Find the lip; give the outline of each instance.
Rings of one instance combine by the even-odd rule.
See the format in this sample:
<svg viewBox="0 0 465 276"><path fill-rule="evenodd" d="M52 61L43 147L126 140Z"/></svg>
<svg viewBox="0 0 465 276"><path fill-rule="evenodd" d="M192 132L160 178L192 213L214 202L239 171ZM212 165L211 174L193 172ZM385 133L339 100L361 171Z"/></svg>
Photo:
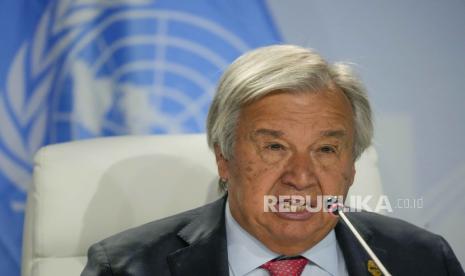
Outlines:
<svg viewBox="0 0 465 276"><path fill-rule="evenodd" d="M293 202L291 201L293 200L304 200L304 204L312 207L316 205L316 202L321 195L319 194L279 194L275 195L271 195L273 196L277 198L278 198L277 203Z"/></svg>
<svg viewBox="0 0 465 276"><path fill-rule="evenodd" d="M309 219L315 215L315 212L311 212L306 207L304 210L300 211L279 212L274 212L274 214L283 219L292 220L301 221ZM276 209L279 210L279 203L275 205ZM312 204L309 205L312 206Z"/></svg>
<svg viewBox="0 0 465 276"><path fill-rule="evenodd" d="M291 220L302 221L307 220L314 216L316 213L305 210L306 211L296 212L279 212L273 213L277 216L283 219Z"/></svg>

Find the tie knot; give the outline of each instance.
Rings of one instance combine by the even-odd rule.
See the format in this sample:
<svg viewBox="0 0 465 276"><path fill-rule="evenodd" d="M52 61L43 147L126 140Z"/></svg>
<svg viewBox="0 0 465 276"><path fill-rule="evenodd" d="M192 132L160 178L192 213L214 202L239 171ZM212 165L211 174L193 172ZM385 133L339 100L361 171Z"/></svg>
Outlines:
<svg viewBox="0 0 465 276"><path fill-rule="evenodd" d="M298 257L286 259L275 259L268 262L262 265L261 267L269 272L270 276L300 276L305 266L309 260L299 255Z"/></svg>

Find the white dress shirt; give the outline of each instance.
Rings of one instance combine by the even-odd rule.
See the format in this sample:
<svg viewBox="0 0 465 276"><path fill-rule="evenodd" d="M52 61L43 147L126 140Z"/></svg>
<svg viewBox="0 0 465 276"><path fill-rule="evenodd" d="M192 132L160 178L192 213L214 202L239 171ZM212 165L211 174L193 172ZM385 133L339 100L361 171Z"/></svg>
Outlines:
<svg viewBox="0 0 465 276"><path fill-rule="evenodd" d="M229 271L229 276L269 276L266 270L259 268L261 265L279 256L280 255L271 251L259 241L242 228L232 216L227 201L225 211L226 229ZM338 245L334 230L331 230L326 237L310 249L301 254L310 261L305 267L302 276L348 276L343 255Z"/></svg>

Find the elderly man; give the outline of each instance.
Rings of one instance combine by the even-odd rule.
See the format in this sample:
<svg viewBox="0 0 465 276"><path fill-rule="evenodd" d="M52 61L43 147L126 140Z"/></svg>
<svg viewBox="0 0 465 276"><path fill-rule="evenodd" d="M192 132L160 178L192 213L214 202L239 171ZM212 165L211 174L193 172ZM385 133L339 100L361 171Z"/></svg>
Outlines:
<svg viewBox="0 0 465 276"><path fill-rule="evenodd" d="M90 247L88 263L82 275L296 275L381 275L380 270L365 252L345 225L323 208L313 210L318 196L346 196L355 176L354 162L370 144L373 131L370 106L364 88L347 66L340 64L330 65L315 52L296 46L280 45L257 49L240 57L224 73L211 106L207 124L209 145L215 152L221 186L226 192L224 197L211 204L129 230L100 242ZM465 275L450 247L443 238L402 221L366 212L346 214L388 270L394 275ZM276 200L270 207L266 199L280 196L299 196L307 199L304 203L288 200Z"/></svg>

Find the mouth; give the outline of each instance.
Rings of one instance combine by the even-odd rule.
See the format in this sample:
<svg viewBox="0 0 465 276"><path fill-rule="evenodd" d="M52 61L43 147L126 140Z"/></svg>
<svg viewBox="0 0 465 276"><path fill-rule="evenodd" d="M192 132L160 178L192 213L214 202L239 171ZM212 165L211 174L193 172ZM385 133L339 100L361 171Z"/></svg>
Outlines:
<svg viewBox="0 0 465 276"><path fill-rule="evenodd" d="M303 201L288 199L284 199L277 202L276 206L280 213L281 212L303 212L312 207L311 201Z"/></svg>
<svg viewBox="0 0 465 276"><path fill-rule="evenodd" d="M316 204L309 196L305 197L299 196L292 196L290 197L280 197L279 201L275 204L277 212L275 213L278 217L289 220L296 220L300 221L309 219L316 214L315 210Z"/></svg>

